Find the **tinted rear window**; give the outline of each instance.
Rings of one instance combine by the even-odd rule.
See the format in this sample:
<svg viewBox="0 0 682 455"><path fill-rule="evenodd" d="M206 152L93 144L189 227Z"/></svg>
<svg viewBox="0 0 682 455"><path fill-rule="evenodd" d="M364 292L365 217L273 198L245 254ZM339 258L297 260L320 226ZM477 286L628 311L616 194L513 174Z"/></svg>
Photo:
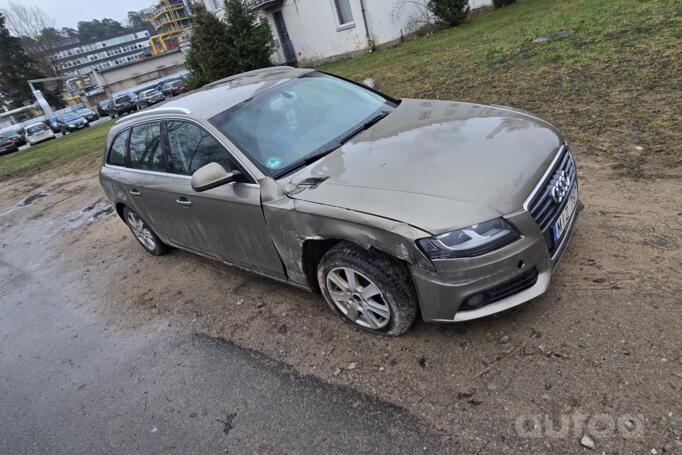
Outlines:
<svg viewBox="0 0 682 455"><path fill-rule="evenodd" d="M40 124L38 125L34 125L27 128L26 132L29 134L34 134L41 131L46 130L47 128L44 124Z"/></svg>
<svg viewBox="0 0 682 455"><path fill-rule="evenodd" d="M109 152L107 163L113 165L124 166L125 160L126 147L129 134L129 130L126 130L118 135L113 142Z"/></svg>
<svg viewBox="0 0 682 455"><path fill-rule="evenodd" d="M70 113L63 115L61 118L62 121L67 122L77 120L81 117L77 114L73 113Z"/></svg>
<svg viewBox="0 0 682 455"><path fill-rule="evenodd" d="M131 98L128 96L121 96L123 97L116 98L114 102L114 103L118 104L130 101Z"/></svg>

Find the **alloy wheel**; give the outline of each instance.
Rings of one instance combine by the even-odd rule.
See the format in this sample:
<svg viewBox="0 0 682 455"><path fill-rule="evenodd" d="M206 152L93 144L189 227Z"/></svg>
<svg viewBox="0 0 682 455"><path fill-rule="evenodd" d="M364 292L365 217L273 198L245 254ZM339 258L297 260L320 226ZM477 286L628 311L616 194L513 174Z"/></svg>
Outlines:
<svg viewBox="0 0 682 455"><path fill-rule="evenodd" d="M391 311L383 294L376 284L360 272L348 267L338 267L329 271L326 278L327 289L334 304L348 319L363 327L374 330L382 329L389 324L391 317Z"/></svg>
<svg viewBox="0 0 682 455"><path fill-rule="evenodd" d="M154 251L156 248L156 241L153 234L141 219L133 212L128 212L127 217L127 222L136 238L142 243L142 245L150 251Z"/></svg>

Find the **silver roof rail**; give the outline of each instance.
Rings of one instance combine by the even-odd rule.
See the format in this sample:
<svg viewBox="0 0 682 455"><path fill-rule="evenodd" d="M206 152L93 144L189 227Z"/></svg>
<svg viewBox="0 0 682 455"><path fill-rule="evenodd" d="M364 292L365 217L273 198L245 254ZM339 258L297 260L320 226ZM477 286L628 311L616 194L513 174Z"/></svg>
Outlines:
<svg viewBox="0 0 682 455"><path fill-rule="evenodd" d="M159 107L134 113L124 117L119 118L114 124L116 125L128 120L147 116L162 113L191 115L191 111L189 109L181 107Z"/></svg>

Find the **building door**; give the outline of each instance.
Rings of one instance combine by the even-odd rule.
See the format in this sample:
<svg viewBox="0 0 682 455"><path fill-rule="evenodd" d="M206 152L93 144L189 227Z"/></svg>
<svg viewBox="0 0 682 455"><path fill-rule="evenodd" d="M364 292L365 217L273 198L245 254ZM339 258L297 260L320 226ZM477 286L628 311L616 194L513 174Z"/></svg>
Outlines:
<svg viewBox="0 0 682 455"><path fill-rule="evenodd" d="M296 54L285 24L281 10L280 10L273 13L273 17L282 48L285 59L285 63L290 64L297 62Z"/></svg>

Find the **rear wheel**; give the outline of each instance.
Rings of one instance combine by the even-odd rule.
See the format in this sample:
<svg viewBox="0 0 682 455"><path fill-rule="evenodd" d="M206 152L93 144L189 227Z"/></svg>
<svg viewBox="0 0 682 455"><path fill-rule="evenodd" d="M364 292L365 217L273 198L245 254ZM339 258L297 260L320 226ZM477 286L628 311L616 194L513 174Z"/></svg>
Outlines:
<svg viewBox="0 0 682 455"><path fill-rule="evenodd" d="M318 267L318 283L327 303L339 314L344 321L360 329L381 335L396 336L403 334L413 325L417 315L417 299L408 270L405 265L385 254L378 252L369 252L349 243L342 243L329 250L322 259Z"/></svg>
<svg viewBox="0 0 682 455"><path fill-rule="evenodd" d="M165 254L168 250L168 246L162 242L143 220L133 211L126 207L124 210L124 219L135 237L138 241L147 251L153 255L158 256Z"/></svg>

